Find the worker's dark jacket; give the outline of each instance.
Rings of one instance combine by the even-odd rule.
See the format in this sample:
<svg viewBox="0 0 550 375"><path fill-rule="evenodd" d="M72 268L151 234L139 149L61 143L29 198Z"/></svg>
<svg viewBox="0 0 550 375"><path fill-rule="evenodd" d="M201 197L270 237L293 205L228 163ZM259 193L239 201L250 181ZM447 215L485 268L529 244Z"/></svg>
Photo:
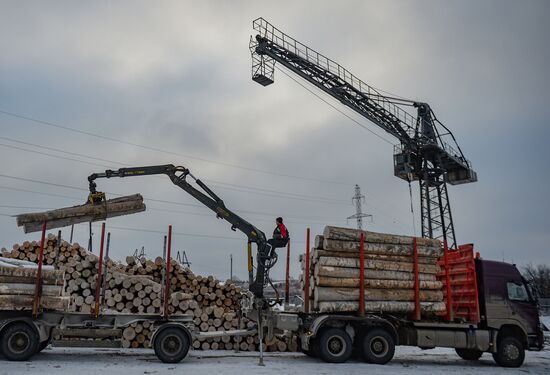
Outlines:
<svg viewBox="0 0 550 375"><path fill-rule="evenodd" d="M273 238L276 239L288 239L289 237L289 233L286 227L283 223L277 223L277 225L273 233Z"/></svg>
<svg viewBox="0 0 550 375"><path fill-rule="evenodd" d="M284 247L287 245L289 238L289 233L285 225L281 223L278 223L273 233L273 238L267 241L272 247L272 249L277 248Z"/></svg>

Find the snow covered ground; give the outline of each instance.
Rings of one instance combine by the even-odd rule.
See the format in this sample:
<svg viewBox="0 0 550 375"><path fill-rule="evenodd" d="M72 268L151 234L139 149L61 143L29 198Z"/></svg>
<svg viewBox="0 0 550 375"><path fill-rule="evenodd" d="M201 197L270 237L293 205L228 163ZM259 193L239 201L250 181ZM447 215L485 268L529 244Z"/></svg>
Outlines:
<svg viewBox="0 0 550 375"><path fill-rule="evenodd" d="M127 375L150 374L160 375L165 374L210 374L221 375L274 374L283 375L295 373L297 375L366 374L370 375L383 374L394 374L398 375L423 374L435 375L440 374L481 374L488 375L521 374L550 374L550 350L539 352L527 352L525 363L520 369L507 369L496 366L491 355L485 353L479 361L469 362L462 360L451 349L436 349L424 351L409 347L398 347L394 358L389 364L382 366L372 365L357 361L352 361L345 364L327 364L298 353L268 353L265 360L266 367L258 367L256 353L235 353L231 351L194 351L182 362L176 365L159 363L152 350L107 349L86 349L48 348L28 362L14 362L0 361L0 375L32 374L47 375L53 374L74 375L101 375L122 374Z"/></svg>

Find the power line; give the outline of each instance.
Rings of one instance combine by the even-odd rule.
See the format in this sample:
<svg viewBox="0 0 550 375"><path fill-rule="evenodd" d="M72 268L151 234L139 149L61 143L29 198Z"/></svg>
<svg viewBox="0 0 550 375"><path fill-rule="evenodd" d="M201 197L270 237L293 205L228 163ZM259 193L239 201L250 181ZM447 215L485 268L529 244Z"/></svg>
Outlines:
<svg viewBox="0 0 550 375"><path fill-rule="evenodd" d="M53 123L6 111L0 109L0 114L11 116L49 126L57 127L66 130L106 139L116 142L120 142L135 145L129 142L118 140L113 138L95 134ZM332 104L327 101L316 93L279 68L277 67L281 72L324 102L363 128L389 144L393 145L393 143L369 129L365 126ZM314 181L347 185L346 183L343 183L318 179L312 179ZM93 158L99 160L106 161L106 159L97 158L87 155L79 154L72 152L70 154ZM293 176L289 175L288 177L290 177L308 180L312 180L301 176ZM166 153L172 153L174 152L152 148L156 151ZM136 144L136 147L148 147L150 146L145 146ZM46 148L45 146L33 145L35 147L41 147ZM129 164L117 162L119 164L127 165ZM2 137L3 139L10 140L10 138ZM61 150L56 150L60 152L65 152ZM182 155L177 153L173 153L177 155ZM47 149L54 149L50 147Z"/></svg>
<svg viewBox="0 0 550 375"><path fill-rule="evenodd" d="M77 202L82 202L83 200L79 197L58 194L19 188L15 188L3 185L0 185L0 188L3 189L21 192L57 197L73 200ZM145 198L146 200L156 202L180 205L196 207L204 209L204 206L196 204L154 199L149 198ZM272 214L262 212L247 210L235 210L236 212L264 216L273 217ZM187 214L198 214L200 213L191 213L183 211L155 208L150 208L153 210L160 210L168 212L177 212ZM318 218L312 218L301 216L287 215L288 218L301 220L320 219ZM24 180L42 184L50 184L52 183L38 180L24 179ZM56 184L64 187L87 191L86 189L74 187L68 185ZM23 179L15 176L0 175L0 177L4 177L20 180ZM109 193L107 194L122 196L121 194ZM200 214L205 216L211 216L208 214ZM310 221L307 223L314 223Z"/></svg>
<svg viewBox="0 0 550 375"><path fill-rule="evenodd" d="M94 159L126 165L130 165L122 162L116 162L106 159L96 158L92 156L78 153L70 152L54 148L16 140L6 137L0 137L0 139L7 139L7 140L36 147L48 149L63 153L67 153L84 157ZM14 147L20 150L32 152L63 159L91 164L94 164L70 158L66 158L58 155L54 155L33 150L26 150L18 147ZM239 187L240 185L226 183L209 179L205 181L211 181L215 184L222 185L236 186ZM260 191L277 192L277 191L253 187L243 187L246 189L255 189ZM250 191L246 190L232 189L222 186L221 189L227 189L250 193ZM322 202L326 199L330 199L331 198L317 197L313 197ZM281 194L293 194L300 197L305 195L283 192L278 192ZM397 220L391 215L384 215L395 221ZM383 210L371 204L373 207L382 212L385 210ZM337 204L338 201L334 200L334 202L326 202L329 203L333 203ZM2 146L13 147L10 145L6 145L0 144ZM110 167L105 165L95 164L99 166ZM151 177L162 178L162 176L153 176ZM199 205L190 205L192 206L203 207ZM265 194L263 195L275 196L271 194ZM183 203L170 202L170 203L181 204ZM279 198L287 198L285 195ZM167 203L169 202L163 201L161 203ZM148 200L155 201L152 198ZM310 199L304 198L305 201ZM182 204L186 206L190 204ZM293 198L287 197L291 199Z"/></svg>
<svg viewBox="0 0 550 375"><path fill-rule="evenodd" d="M195 237L200 238L221 239L225 240L246 241L246 239L226 236L222 236L206 234L174 231L171 233L176 236ZM153 233L156 234L166 234L166 230L152 229L122 226L118 226L108 225L109 230L118 230L125 231ZM14 215L0 213L0 216L8 217L13 218ZM80 226L84 225L88 225L88 223L79 223L74 225ZM293 243L298 243L303 244L303 241L293 241ZM99 225L94 223L93 226Z"/></svg>
<svg viewBox="0 0 550 375"><path fill-rule="evenodd" d="M153 147L125 141L77 129L47 121L29 117L0 109L0 114L22 119L44 125L58 128L111 141L130 145L164 153L172 154L208 162L216 163L246 170L255 171L261 173L271 174L279 176L326 183L345 185L348 184L339 182L298 176L288 175L245 167L237 165L200 158L171 151L164 150ZM284 74L311 93L358 125L389 144L393 145L392 142L374 132L361 123L338 108L301 83L281 69L277 68ZM7 137L0 137L3 139L30 145L34 147L40 147L61 152L65 151L46 146L34 145L30 143L14 140ZM66 152L66 153L98 160L110 162L109 160L72 152ZM150 199L148 200L166 203L172 203L186 205L191 205L186 204ZM88 162L72 159L74 161L91 164ZM316 197L321 200L331 198ZM49 156L64 158L63 157L47 154ZM118 164L129 165L126 163L115 162ZM260 191L268 189L254 188ZM293 194L291 193L279 192L282 194ZM227 183L217 182L223 184L232 185ZM386 215L394 220L392 216ZM283 198L291 198L289 197L280 197ZM250 187L242 187L246 189Z"/></svg>
<svg viewBox="0 0 550 375"><path fill-rule="evenodd" d="M225 166L248 171L281 177L297 179L329 184L345 185L345 183L308 177L280 173L229 163L190 155L145 145L118 139L113 137L106 136L99 134L77 129L63 125L11 112L0 109L0 114L13 117L43 125L81 134L100 139L127 145L161 153L174 155L186 158Z"/></svg>
<svg viewBox="0 0 550 375"><path fill-rule="evenodd" d="M380 139L393 146L394 143L382 136L373 131L365 125L360 122L337 107L302 83L293 77L279 66L274 67L281 72L289 78L315 96L326 104L340 113L346 117L365 130L369 132L374 135Z"/></svg>
<svg viewBox="0 0 550 375"><path fill-rule="evenodd" d="M166 212L171 213L188 215L195 216L200 216L212 218L216 216L210 213L200 213L185 211L168 209L152 207L147 206L147 210L149 211ZM52 210L56 207L30 206L8 205L0 205L0 207L5 208L21 209L44 210ZM308 222L300 221L296 221L291 219L286 222L293 224L320 224L322 225L327 223L322 222L306 221ZM255 219L255 221L273 222L273 219ZM265 214L265 216L272 216L274 215ZM74 199L69 197L65 197L69 199ZM0 188L4 188L1 185ZM258 215L257 213L252 215Z"/></svg>
<svg viewBox="0 0 550 375"><path fill-rule="evenodd" d="M344 201L334 199L325 197L313 197L300 194L279 191L261 188L237 185L208 179L203 181L212 181L214 185L221 185L220 188L223 189L262 195L288 199L294 199L331 204L344 204ZM84 161L63 156L42 152L37 150L27 149L21 147L0 143L0 146L38 154L56 158L66 160L98 166L106 168L110 168L113 166L97 163ZM63 152L65 151L49 147L47 148L59 152ZM25 142L19 142L31 145L34 147L41 147L36 145ZM150 176L153 177L162 178L162 176ZM125 163L120 163L124 165L130 165ZM80 154L84 157L89 157L84 155Z"/></svg>

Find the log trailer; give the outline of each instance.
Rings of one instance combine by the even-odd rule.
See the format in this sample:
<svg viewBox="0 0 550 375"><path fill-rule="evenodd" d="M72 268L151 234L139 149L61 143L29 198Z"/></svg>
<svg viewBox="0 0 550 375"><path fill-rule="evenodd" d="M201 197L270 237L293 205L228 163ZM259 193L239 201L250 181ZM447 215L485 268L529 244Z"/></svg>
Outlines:
<svg viewBox="0 0 550 375"><path fill-rule="evenodd" d="M194 329L192 316L168 316L169 276L164 287L164 311L163 315L153 314L101 314L98 302L93 314L60 312L56 311L40 311L39 305L40 301L42 258L46 228L53 228L44 221L42 228L42 236L35 295L33 310L0 311L0 353L10 360L26 360L46 347L55 335L66 338L55 343L58 346L90 346L113 347L120 346L120 337L124 328L135 322L152 321L156 328L151 341L157 357L164 362L172 363L181 361L187 354L194 337L211 338L226 336L243 336L257 333L256 329L207 332L199 332ZM254 310L263 312L255 315L259 326L263 326L262 318L266 315L272 305L264 297L265 286L270 283L269 271L277 261L278 257L275 248L287 245L282 239L271 244L262 231L227 208L222 199L200 180L195 178L186 167L170 165L163 165L117 169L93 174L88 177L90 191L86 205L108 205L104 192L97 191L96 178L103 178L156 175L165 174L172 182L216 213L216 217L230 222L232 231L240 230L248 237L249 276L249 292L245 299L244 305L246 312ZM253 278L251 243L257 244L256 269L256 276ZM102 275L104 226L103 225L99 264L99 275ZM168 253L166 263L166 276L170 271L170 246L171 232L170 227L168 238ZM96 302L98 301L102 284L99 276L96 285ZM191 177L199 188L194 187L187 181L187 177ZM102 341L80 340L84 339L103 339ZM260 330L260 339L264 331ZM106 217L98 217L101 221Z"/></svg>

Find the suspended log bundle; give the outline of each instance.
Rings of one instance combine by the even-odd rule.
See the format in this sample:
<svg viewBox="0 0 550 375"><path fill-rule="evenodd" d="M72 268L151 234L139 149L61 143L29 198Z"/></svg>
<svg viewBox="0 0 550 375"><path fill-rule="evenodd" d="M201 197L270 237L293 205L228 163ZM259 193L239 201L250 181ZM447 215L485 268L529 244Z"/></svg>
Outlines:
<svg viewBox="0 0 550 375"><path fill-rule="evenodd" d="M46 229L50 229L86 222L104 220L108 218L141 212L146 210L143 198L139 193L134 195L126 196L108 200L103 203L93 205L89 203L82 205L42 212L22 214L17 216L17 225L23 227L25 233L40 231L43 227L44 220L46 223Z"/></svg>
<svg viewBox="0 0 550 375"><path fill-rule="evenodd" d="M195 275L192 271L173 259L168 282L170 286L168 309L169 315L179 315L183 314L193 316L194 325L199 331L208 332L238 329L255 328L255 323L242 317L240 327L238 314L242 297L241 288L229 281L221 282L212 276ZM99 266L98 256L89 252L77 243L70 244L64 240L57 247L57 238L50 234L46 239L44 250L43 289L43 305L63 311L93 313L95 306L96 283ZM152 260L144 257L138 259L128 256L124 263L107 260L107 274L101 298L102 311L106 313L144 313L159 314L163 311L165 262L160 256ZM3 282L21 283L25 279L33 288L14 285L12 291L21 291L27 289L34 294L36 270L25 268L10 268L9 272L0 266L0 306L3 302L8 308L27 304L26 295L15 298L2 298ZM195 339L192 344L195 350L230 350L238 348L243 351L258 351L259 343L257 335L238 337L223 337L203 339ZM123 329L121 342L124 347L133 348L150 347L150 340L155 327L151 321L135 322ZM40 243L36 241L27 241L21 244L15 244L10 251L2 248L0 261L28 261L36 263L39 253ZM265 350L272 351L297 351L297 342L295 337L280 337L266 343ZM51 305L49 300L51 291L60 289L66 296L64 305Z"/></svg>
<svg viewBox="0 0 550 375"><path fill-rule="evenodd" d="M444 296L441 282L435 277L440 270L437 260L442 254L441 242L432 239L416 238L417 262L415 266L413 245L413 237L327 226L322 234L315 238L315 247L310 252L310 267L309 274L305 274L305 254L300 257L302 272L301 283L305 286L305 279L309 277L309 302L312 311L324 313L345 312L355 312L359 311L360 291L360 239L362 233L364 240L364 290L365 312L410 314L415 310L415 267L418 269L418 281L420 309L422 314L427 315L439 314L445 311Z"/></svg>

